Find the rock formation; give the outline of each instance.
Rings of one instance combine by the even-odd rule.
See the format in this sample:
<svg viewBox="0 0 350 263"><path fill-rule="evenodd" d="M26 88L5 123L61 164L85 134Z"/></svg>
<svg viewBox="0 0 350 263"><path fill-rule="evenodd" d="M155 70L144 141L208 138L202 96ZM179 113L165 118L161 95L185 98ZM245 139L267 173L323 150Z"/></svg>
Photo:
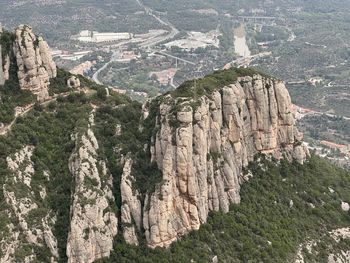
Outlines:
<svg viewBox="0 0 350 263"><path fill-rule="evenodd" d="M278 159L284 156L290 159L294 158L302 163L305 159L308 152L305 146L301 143L302 135L297 130L291 108L291 100L283 82L257 75L253 77L241 77L236 82L215 91L211 95L201 97L196 100L183 98L175 99L169 95L165 96L159 107L160 114L157 118L158 129L151 151L156 162L163 175L163 182L156 187L156 191L150 194L145 202L143 222L147 241L150 247L167 247L180 236L197 229L207 220L209 211L228 211L230 204L240 202L240 186L244 177L243 170L257 153L269 154Z"/></svg>
<svg viewBox="0 0 350 263"><path fill-rule="evenodd" d="M115 206L114 199L111 189L112 185L112 179L110 174L107 170L106 165L104 161L98 161L97 151L99 146L95 136L91 128L94 124L94 115L91 113L89 126L86 132L80 137L76 138L76 149L73 153L70 159L69 167L75 181L75 187L71 209L71 215L70 230L67 245L67 254L69 263L89 263L94 261L103 257L108 257L113 247L113 237L117 234L118 226L117 218L112 208Z"/></svg>
<svg viewBox="0 0 350 263"><path fill-rule="evenodd" d="M136 230L140 231L142 222L141 207L141 203L139 199L139 195L138 191L134 189L132 182L135 180L131 174L132 160L128 157L125 162L120 187L122 200L121 213L121 220L123 231L123 236L125 240L128 244L138 245L138 241L136 233Z"/></svg>
<svg viewBox="0 0 350 263"><path fill-rule="evenodd" d="M73 76L71 77L67 80L67 85L70 89L71 88L75 89L80 87L80 81L77 77Z"/></svg>
<svg viewBox="0 0 350 263"><path fill-rule="evenodd" d="M32 179L35 173L34 165L31 159L34 150L34 146L26 146L18 152L12 156L7 157L8 168L12 173L6 179L3 189L6 204L8 208L7 213L10 222L7 226L6 234L0 237L0 262L18 262L18 260L23 260L23 262L31 262L35 260L34 247L41 247L45 246L51 255L51 262L56 262L58 255L56 238L53 234L51 229L55 222L55 217L51 212L44 209L41 202L45 200L46 196L46 190L44 186L36 183L35 191L32 186ZM22 252L25 246L27 247L27 252ZM18 222L18 227L12 222ZM18 258L19 253L23 258L21 259ZM36 199L37 194L41 200Z"/></svg>
<svg viewBox="0 0 350 263"><path fill-rule="evenodd" d="M18 68L17 72L20 86L23 89L29 90L36 95L39 102L49 98L48 89L50 83L49 80L57 75L56 66L52 59L48 45L42 38L35 35L30 27L26 25L21 25L16 29L15 34L14 52Z"/></svg>

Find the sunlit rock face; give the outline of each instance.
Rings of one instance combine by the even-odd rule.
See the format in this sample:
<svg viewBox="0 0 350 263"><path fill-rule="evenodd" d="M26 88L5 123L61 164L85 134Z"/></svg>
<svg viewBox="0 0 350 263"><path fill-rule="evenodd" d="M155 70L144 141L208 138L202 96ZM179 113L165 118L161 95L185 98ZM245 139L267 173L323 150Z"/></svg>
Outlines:
<svg viewBox="0 0 350 263"><path fill-rule="evenodd" d="M15 35L14 52L18 69L17 73L19 82L21 89L29 90L36 95L39 101L43 101L49 97L48 90L50 78L56 77L57 73L56 66L52 59L52 57L47 43L42 38L37 36L32 32L32 28L26 25L22 25L15 29Z"/></svg>
<svg viewBox="0 0 350 263"><path fill-rule="evenodd" d="M191 106L191 102L175 102L178 111L174 112L174 99L168 94L159 107L159 115L157 119L158 131L154 139L154 145L151 150L153 154L152 159L156 161L163 174L163 182L156 187L156 191L147 197L143 210L143 224L149 247L167 247L180 236L197 229L207 220L209 211L228 211L230 204L240 202L240 187L244 177L243 170L257 153L269 154L278 160L284 156L291 160L295 159L302 164L308 154L307 148L301 143L302 135L297 130L291 108L291 99L283 82L258 75L252 77L241 77L236 82L215 91L210 96L203 96L198 99L195 107Z"/></svg>

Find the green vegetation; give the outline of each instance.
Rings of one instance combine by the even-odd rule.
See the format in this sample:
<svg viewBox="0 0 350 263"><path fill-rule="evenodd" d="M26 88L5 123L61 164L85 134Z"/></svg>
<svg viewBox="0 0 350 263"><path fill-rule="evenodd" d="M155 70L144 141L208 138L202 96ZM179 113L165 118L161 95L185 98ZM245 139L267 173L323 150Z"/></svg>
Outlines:
<svg viewBox="0 0 350 263"><path fill-rule="evenodd" d="M72 177L69 171L67 163L71 153L74 147L74 143L71 139L71 134L75 133L79 127L85 127L88 114L91 109L90 105L86 101L83 94L75 94L59 100L59 103L53 102L46 108L37 107L30 112L23 118L18 118L10 134L5 137L0 137L0 183L3 184L5 178L9 173L6 162L6 157L20 149L24 145L34 145L36 146L32 159L34 163L36 173L33 177L32 185L44 184L46 186L48 195L44 203L40 204L40 209L31 212L28 219L30 223L36 224L37 217L43 214L45 209L54 211L57 215L57 222L54 228L54 233L58 241L59 251L61 262L65 262L65 246L68 233L71 190L72 184ZM43 180L41 175L44 171L48 171L50 176L50 181ZM3 203L2 187L0 193L0 204ZM15 191L20 191L21 188L16 188ZM1 205L0 210L5 209ZM47 262L45 258L42 262Z"/></svg>
<svg viewBox="0 0 350 263"><path fill-rule="evenodd" d="M6 56L6 55L10 54L12 48L12 44L14 40L15 37L14 34L11 33L7 31L3 31L3 33L0 33L0 45L2 49L2 54L1 54L4 59ZM4 60L3 63L4 65Z"/></svg>
<svg viewBox="0 0 350 263"><path fill-rule="evenodd" d="M15 107L22 107L34 102L36 97L30 92L25 90L20 90L17 74L17 67L12 50L13 41L15 36L11 33L5 30L0 36L0 44L2 48L2 52L3 64L5 63L5 57L9 56L10 60L9 71L9 78L2 87L0 85L0 123L7 124L11 123L15 116Z"/></svg>
<svg viewBox="0 0 350 263"><path fill-rule="evenodd" d="M299 126L304 133L304 134L308 135L312 138L318 140L325 140L340 144L350 144L350 121L343 118L334 116L334 117L329 116L325 115L306 116L299 121Z"/></svg>
<svg viewBox="0 0 350 263"><path fill-rule="evenodd" d="M15 60L11 59L10 67L9 72L9 78L2 87L0 85L0 123L8 124L14 119L15 115L15 107L22 107L34 102L36 97L29 91L23 90L20 89L17 76L17 65L13 61Z"/></svg>
<svg viewBox="0 0 350 263"><path fill-rule="evenodd" d="M181 85L175 90L170 92L173 98L184 97L193 98L197 98L204 95L210 95L213 91L221 88L225 86L233 83L237 81L238 77L247 76L252 76L258 74L263 76L267 76L265 74L258 71L252 68L230 68L232 69L217 71L203 78L195 80L187 81Z"/></svg>
<svg viewBox="0 0 350 263"><path fill-rule="evenodd" d="M139 247L127 245L120 240L115 241L115 249L110 259L104 259L99 262L187 262L192 259L196 262L209 262L216 254L220 262L254 262L258 259L262 262L288 262L292 261L300 244L307 240L319 240L319 249L323 253L308 255L309 262L327 262L326 254L344 247L347 243L336 244L329 241L327 232L333 229L348 226L350 222L350 214L341 210L341 201L350 201L350 174L344 170L337 168L326 161L313 155L305 165L283 161L278 166L273 162L262 160L262 164L252 163L249 168L255 176L241 186L241 204L232 205L230 213L225 214L218 212L212 212L206 224L202 225L200 229L182 238L168 249L158 248L154 250L147 248L144 243ZM329 191L329 187L335 190L334 194ZM289 205L292 199L293 206Z"/></svg>
<svg viewBox="0 0 350 263"><path fill-rule="evenodd" d="M57 68L57 77L50 79L50 83L49 90L50 95L58 94L68 92L71 90L67 85L67 81L72 75L68 72L59 68Z"/></svg>
<svg viewBox="0 0 350 263"><path fill-rule="evenodd" d="M114 109L108 105L97 109L95 120L96 124L95 133L103 150L100 155L107 159L108 167L114 179L114 194L118 208L121 204L120 189L120 182L123 168L120 163L121 156L128 156L133 160L132 173L135 179L134 187L143 195L155 188L157 183L161 182L162 176L155 163L151 163L150 158L150 148L144 149L144 145L149 142L152 135L156 116L151 113L145 122L144 130L139 129L141 114L141 105L137 102L130 102ZM120 133L117 132L118 127L120 127Z"/></svg>

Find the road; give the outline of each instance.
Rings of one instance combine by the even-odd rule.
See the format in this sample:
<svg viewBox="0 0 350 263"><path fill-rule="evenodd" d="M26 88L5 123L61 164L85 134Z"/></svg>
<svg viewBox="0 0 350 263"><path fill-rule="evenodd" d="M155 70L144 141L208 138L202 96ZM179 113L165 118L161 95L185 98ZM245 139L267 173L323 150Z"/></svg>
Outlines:
<svg viewBox="0 0 350 263"><path fill-rule="evenodd" d="M232 67L232 66L236 64L236 67L247 67L249 66L251 62L258 58L260 58L265 56L269 56L273 53L269 52L262 52L257 54L245 57L241 57L226 64L223 68L224 69L228 69Z"/></svg>
<svg viewBox="0 0 350 263"><path fill-rule="evenodd" d="M163 20L162 18L157 15L156 16L156 12L150 8L144 5L141 1L142 0L136 0L139 5L144 9L147 14L153 17L157 20L162 24L170 28L171 30L169 33L169 34L163 36L157 37L159 38L152 39L149 41L141 44L140 47L146 48L154 46L160 43L173 38L179 33L179 30L173 25L168 21Z"/></svg>
<svg viewBox="0 0 350 263"><path fill-rule="evenodd" d="M302 112L301 117L302 118L309 115L324 115L333 118L343 118L345 120L350 121L350 117L348 117L341 115L337 115L324 112L322 112L306 108L300 107L302 106L294 105L296 108Z"/></svg>
<svg viewBox="0 0 350 263"><path fill-rule="evenodd" d="M172 55L169 54L164 52L165 51L161 51L153 50L152 48L151 52L152 50L155 54L156 53L166 56L173 58L188 64L195 65L197 64L195 63L185 59L183 59L179 57Z"/></svg>
<svg viewBox="0 0 350 263"><path fill-rule="evenodd" d="M166 41L175 37L179 32L179 30L173 26L170 22L164 20L156 14L156 12L150 8L144 5L140 0L136 0L139 5L144 9L147 14L153 17L163 25L164 25L170 28L171 30L168 34L162 35L161 36L149 39L139 45L142 48L151 48L156 45L162 42ZM110 61L105 64L93 74L92 79L97 83L101 85L105 84L99 80L99 74L112 62L116 60L117 51L113 51L113 54L110 60ZM117 47L130 43L130 41L125 41L113 46L113 47Z"/></svg>
<svg viewBox="0 0 350 263"><path fill-rule="evenodd" d="M107 68L107 66L111 63L116 60L117 54L117 52L116 51L112 51L113 53L109 62L105 63L102 67L95 72L92 77L93 81L94 81L98 84L103 85L103 84L98 78L98 74L99 76L100 72Z"/></svg>

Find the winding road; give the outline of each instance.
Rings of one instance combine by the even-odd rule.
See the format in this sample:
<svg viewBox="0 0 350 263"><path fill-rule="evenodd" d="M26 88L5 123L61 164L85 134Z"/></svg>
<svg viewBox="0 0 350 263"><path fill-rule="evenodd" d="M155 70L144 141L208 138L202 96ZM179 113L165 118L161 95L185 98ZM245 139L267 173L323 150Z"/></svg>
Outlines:
<svg viewBox="0 0 350 263"><path fill-rule="evenodd" d="M113 53L109 62L106 63L99 69L93 74L92 79L94 81L98 84L103 85L103 84L98 78L99 74L105 69L106 69L109 64L116 60L117 53L116 51L112 51Z"/></svg>
<svg viewBox="0 0 350 263"><path fill-rule="evenodd" d="M142 7L147 14L153 17L163 25L164 25L170 28L172 30L167 34L166 34L156 37L147 40L139 45L140 47L145 49L149 49L157 45L158 44L173 38L179 33L179 30L173 25L169 22L164 20L156 14L156 12L147 6L142 3L141 0L136 0L139 6ZM97 83L101 85L105 84L100 80L99 79L99 74L112 62L116 60L117 52L112 50L113 54L110 60L110 61L105 64L93 74L92 79ZM129 43L130 43L130 41L125 41L113 46L116 47L122 46Z"/></svg>

